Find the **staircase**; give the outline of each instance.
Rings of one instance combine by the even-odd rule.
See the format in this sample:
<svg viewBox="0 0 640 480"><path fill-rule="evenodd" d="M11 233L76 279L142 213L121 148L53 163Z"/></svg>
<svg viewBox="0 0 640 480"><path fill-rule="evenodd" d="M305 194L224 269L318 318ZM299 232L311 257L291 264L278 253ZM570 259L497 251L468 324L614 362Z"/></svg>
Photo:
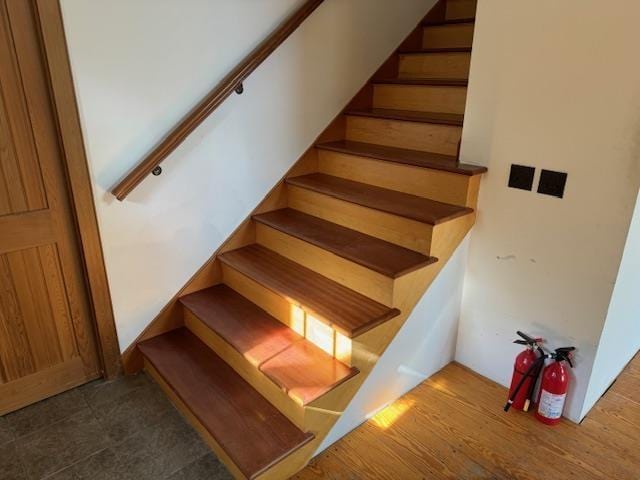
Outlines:
<svg viewBox="0 0 640 480"><path fill-rule="evenodd" d="M482 167L457 162L463 121L476 5L472 0L442 0L371 80L247 220L142 335L135 350L124 358L130 372L143 365L237 478L284 479L305 466L420 299L474 223Z"/></svg>

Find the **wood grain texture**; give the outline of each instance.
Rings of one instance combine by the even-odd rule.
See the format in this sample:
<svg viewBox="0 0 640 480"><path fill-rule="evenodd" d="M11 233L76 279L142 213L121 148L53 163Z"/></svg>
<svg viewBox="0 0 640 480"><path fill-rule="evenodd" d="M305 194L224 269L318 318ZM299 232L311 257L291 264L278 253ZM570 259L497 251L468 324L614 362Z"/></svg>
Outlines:
<svg viewBox="0 0 640 480"><path fill-rule="evenodd" d="M262 363L304 338L240 295L226 285L218 285L213 287L196 292L181 298L179 302L201 320L204 324L232 346L254 366L259 367Z"/></svg>
<svg viewBox="0 0 640 480"><path fill-rule="evenodd" d="M395 278L432 263L436 260L426 256L379 239L303 213L292 209L283 209L255 216L254 220L319 247L391 278Z"/></svg>
<svg viewBox="0 0 640 480"><path fill-rule="evenodd" d="M309 404L358 373L358 369L349 367L338 361L290 329L258 307L225 285L221 285L189 295L180 302L205 325L231 346L251 364L271 380L301 406ZM187 321L187 326L191 329L191 323ZM205 342L198 332L194 332ZM228 356L223 356L228 363Z"/></svg>
<svg viewBox="0 0 640 480"><path fill-rule="evenodd" d="M365 207L355 203L330 196L305 188L288 185L288 203L289 207L360 232L404 247L429 256L433 226L428 224L372 208Z"/></svg>
<svg viewBox="0 0 640 480"><path fill-rule="evenodd" d="M318 173L288 179L287 183L301 188L305 188L322 194L395 215L407 218L431 225L436 225L473 212L472 209L435 201L417 196L373 186L324 174Z"/></svg>
<svg viewBox="0 0 640 480"><path fill-rule="evenodd" d="M254 478L263 473L280 460L314 438L312 434L302 432L253 389L218 356L186 329L181 329L144 342L140 346L143 355L193 414L198 421L216 441L246 478Z"/></svg>
<svg viewBox="0 0 640 480"><path fill-rule="evenodd" d="M58 1L37 0L36 5L45 59L48 69L51 90L60 139L64 150L65 166L68 179L83 256L87 282L90 295L97 339L100 346L101 367L104 375L108 378L113 378L121 371L120 352L112 306L93 194L91 181L79 117L75 91L68 55L60 5Z"/></svg>
<svg viewBox="0 0 640 480"><path fill-rule="evenodd" d="M374 85L412 85L433 86L466 87L468 84L468 79L464 78L457 79L451 78L423 78L401 77L396 77L392 78L377 78L373 81Z"/></svg>
<svg viewBox="0 0 640 480"><path fill-rule="evenodd" d="M471 47L473 41L474 29L475 25L472 21L468 23L463 23L424 27L422 48L444 48Z"/></svg>
<svg viewBox="0 0 640 480"><path fill-rule="evenodd" d="M20 409L33 403L35 398L46 398L66 391L99 377L97 373L87 378L84 372L84 367L80 358L76 357L67 363L61 363L47 369L22 377L15 381L4 384L0 383L0 416Z"/></svg>
<svg viewBox="0 0 640 480"><path fill-rule="evenodd" d="M20 214L4 215L0 216L0 254L6 253L16 250L50 244L55 242L55 234L52 223L51 213L46 210L37 210L31 212Z"/></svg>
<svg viewBox="0 0 640 480"><path fill-rule="evenodd" d="M409 194L459 206L475 208L477 197L477 190L479 175L467 175L455 173L446 170L426 168L399 162L375 159L370 156L351 155L334 151L324 150L319 153L319 170L323 173Z"/></svg>
<svg viewBox="0 0 640 480"><path fill-rule="evenodd" d="M417 54L440 53L470 53L472 49L469 47L439 47L437 48L422 48L411 50L404 50L397 53L401 54Z"/></svg>
<svg viewBox="0 0 640 480"><path fill-rule="evenodd" d="M454 86L440 86L407 84L378 84L374 85L373 108L431 112L437 112L459 114L464 114L466 103L466 87Z"/></svg>
<svg viewBox="0 0 640 480"><path fill-rule="evenodd" d="M398 120L408 122L461 126L464 120L463 114L457 113L418 111L414 110L381 108L373 108L369 109L353 109L347 110L346 115L351 116L366 117L391 120Z"/></svg>
<svg viewBox="0 0 640 480"><path fill-rule="evenodd" d="M625 383L633 374L629 367L580 425L564 421L552 429L536 421L533 415L516 412L503 413L501 408L507 395L505 388L454 363L378 414L312 461L306 469L293 478L300 479L333 478L407 478L468 479L488 478L530 480L563 472L571 479L635 479L640 468L640 454L636 446L640 438L640 403L622 396L616 389L617 382ZM640 364L639 357L633 363Z"/></svg>
<svg viewBox="0 0 640 480"><path fill-rule="evenodd" d="M419 121L412 121L425 112L418 112L410 118L406 117L397 119L372 116L368 114L358 115L348 115L346 125L346 140L414 150L418 150L440 154L457 156L462 132L461 125L450 125L450 123L461 123L459 119L448 117L449 114L438 114L438 118L431 114L431 122Z"/></svg>
<svg viewBox="0 0 640 480"><path fill-rule="evenodd" d="M384 305L391 306L394 284L396 279L391 278L320 247L316 245L261 223L256 223L257 243L325 277ZM326 351L333 353L332 349Z"/></svg>
<svg viewBox="0 0 640 480"><path fill-rule="evenodd" d="M468 203L468 188L474 177L440 170L428 169L421 167L371 158L328 151L320 151L319 158L319 169L322 173L375 186L450 204L466 207L473 207Z"/></svg>
<svg viewBox="0 0 640 480"><path fill-rule="evenodd" d="M477 8L477 0L447 0L446 11L446 19L451 20L462 19L466 19L475 17L475 13Z"/></svg>
<svg viewBox="0 0 640 480"><path fill-rule="evenodd" d="M419 53L403 54L400 55L399 66L400 75L408 77L428 77L451 78L467 78L469 74L471 54L463 52L431 53L417 52Z"/></svg>
<svg viewBox="0 0 640 480"><path fill-rule="evenodd" d="M4 393L17 396L3 399L5 405L24 406L93 378L99 372L99 361L90 299L86 288L82 250L78 241L74 207L69 200L70 195L65 154L59 143L58 125L49 83L50 72L44 57L38 12L35 3L1 0L0 5L0 136L1 178L6 187L0 190L0 310L0 324L2 351L0 355L0 376L4 385ZM51 380L43 380L44 372L50 372Z"/></svg>
<svg viewBox="0 0 640 480"><path fill-rule="evenodd" d="M445 171L465 175L476 175L484 173L487 171L486 167L469 164L459 163L455 156L386 146L345 140L323 143L316 145L316 149L325 150L388 161L425 168Z"/></svg>
<svg viewBox="0 0 640 480"><path fill-rule="evenodd" d="M323 0L306 0L300 7L246 57L174 128L154 150L150 153L112 189L112 194L121 201L140 183L210 115L230 96L234 93L235 89L283 43L323 2Z"/></svg>
<svg viewBox="0 0 640 480"><path fill-rule="evenodd" d="M454 25L458 24L473 23L475 22L475 16L470 17L466 17L454 19L428 19L423 22L423 26L427 27L432 26Z"/></svg>
<svg viewBox="0 0 640 480"><path fill-rule="evenodd" d="M184 322L187 329L195 335L238 374L280 412L299 428L305 432L304 415L304 408L298 404L265 375L242 354L196 316L189 309L184 309Z"/></svg>
<svg viewBox="0 0 640 480"><path fill-rule="evenodd" d="M260 370L276 383L301 405L306 405L316 400L343 382L348 380L359 372L356 368L347 366L333 358L308 341L300 341L270 359L260 366Z"/></svg>
<svg viewBox="0 0 640 480"><path fill-rule="evenodd" d="M221 255L220 260L226 265L246 275L271 290L286 298L295 305L299 305L311 315L327 324L348 337L355 337L399 314L398 310L387 307L295 263L259 245L253 245Z"/></svg>

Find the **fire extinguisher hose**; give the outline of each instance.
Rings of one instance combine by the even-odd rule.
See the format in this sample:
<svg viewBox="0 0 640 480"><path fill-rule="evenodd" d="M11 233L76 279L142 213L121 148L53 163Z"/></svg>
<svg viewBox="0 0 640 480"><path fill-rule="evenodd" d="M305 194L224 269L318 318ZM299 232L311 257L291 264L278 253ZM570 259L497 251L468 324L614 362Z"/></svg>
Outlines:
<svg viewBox="0 0 640 480"><path fill-rule="evenodd" d="M533 377L534 381L530 383L529 390L523 409L524 412L528 412L530 406L533 401L533 398L537 381L538 378L543 368L544 364L544 355L541 361L538 366L533 373Z"/></svg>
<svg viewBox="0 0 640 480"><path fill-rule="evenodd" d="M526 380L531 376L534 371L539 374L539 372L546 358L546 355L542 355L535 360L531 365L524 376L523 376L510 397L504 407L504 411L508 412L516 397L523 386ZM532 395L532 391L528 394Z"/></svg>

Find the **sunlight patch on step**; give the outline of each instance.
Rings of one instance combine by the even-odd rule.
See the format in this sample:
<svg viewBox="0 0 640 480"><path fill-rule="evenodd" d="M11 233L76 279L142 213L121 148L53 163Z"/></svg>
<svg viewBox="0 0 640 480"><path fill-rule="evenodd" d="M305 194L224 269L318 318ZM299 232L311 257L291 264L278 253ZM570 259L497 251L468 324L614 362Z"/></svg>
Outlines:
<svg viewBox="0 0 640 480"><path fill-rule="evenodd" d="M320 348L330 355L334 356L335 332L331 327L321 322L311 315L307 314L306 319L306 338Z"/></svg>
<svg viewBox="0 0 640 480"><path fill-rule="evenodd" d="M335 332L334 351L334 355L336 359L346 364L350 364L351 360L352 346L352 340L349 338L338 332Z"/></svg>
<svg viewBox="0 0 640 480"><path fill-rule="evenodd" d="M292 304L290 306L290 322L289 327L301 336L305 336L305 313L303 309L296 305Z"/></svg>
<svg viewBox="0 0 640 480"><path fill-rule="evenodd" d="M297 305L291 303L289 315L289 327L325 352L343 363L350 365L352 358L352 340L344 335L338 332L330 326L304 311L304 309Z"/></svg>

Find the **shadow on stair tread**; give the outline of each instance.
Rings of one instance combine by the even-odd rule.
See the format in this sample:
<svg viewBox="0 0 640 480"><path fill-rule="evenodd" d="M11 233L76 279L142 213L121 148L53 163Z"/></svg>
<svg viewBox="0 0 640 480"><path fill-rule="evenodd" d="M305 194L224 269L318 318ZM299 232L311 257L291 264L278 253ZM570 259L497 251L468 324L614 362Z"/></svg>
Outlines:
<svg viewBox="0 0 640 480"><path fill-rule="evenodd" d="M270 315L259 307L226 285L222 284L181 297L180 302L202 322L281 388L286 393L300 405L307 405L358 373L357 369L343 364Z"/></svg>
<svg viewBox="0 0 640 480"><path fill-rule="evenodd" d="M402 50L397 53L400 55L409 55L416 54L414 55L425 54L451 53L471 53L472 49L471 47L440 47L436 48L424 48L412 50Z"/></svg>
<svg viewBox="0 0 640 480"><path fill-rule="evenodd" d="M368 109L349 109L345 111L345 115L350 116L355 116L404 121L410 122L439 124L457 126L463 126L464 115L460 114L437 112L429 112L405 110L401 110L377 108L370 108Z"/></svg>
<svg viewBox="0 0 640 480"><path fill-rule="evenodd" d="M468 84L468 79L464 78L460 78L456 79L452 78L430 78L408 77L395 77L393 78L379 78L372 81L373 85L393 85L416 86L439 86L462 87L466 87Z"/></svg>
<svg viewBox="0 0 640 480"><path fill-rule="evenodd" d="M398 309L388 307L325 277L258 244L253 244L245 247L225 253L219 256L222 263L236 270L266 288L287 299L290 303L300 305L309 313L322 322L327 324L349 338L355 337L401 314Z"/></svg>
<svg viewBox="0 0 640 480"><path fill-rule="evenodd" d="M488 168L478 165L459 163L455 156L416 150L404 149L395 147L344 140L317 144L315 148L353 155L366 157L414 166L439 170L470 176L485 173Z"/></svg>
<svg viewBox="0 0 640 480"><path fill-rule="evenodd" d="M396 278L433 263L436 259L380 239L289 208L285 208L257 215L253 217L255 221L302 240L391 278Z"/></svg>
<svg viewBox="0 0 640 480"><path fill-rule="evenodd" d="M369 208L400 216L431 225L436 225L472 213L474 209L449 204L428 199L414 195L383 188L321 173L315 173L302 176L289 178L285 180L287 184L306 189Z"/></svg>
<svg viewBox="0 0 640 480"><path fill-rule="evenodd" d="M140 343L139 348L145 358L235 464L242 474L251 479L256 477L313 439L314 435L299 429L245 381L228 365L187 329L181 328Z"/></svg>
<svg viewBox="0 0 640 480"><path fill-rule="evenodd" d="M437 21L426 21L422 23L423 27L431 27L448 25L452 25L470 23L475 23L475 17L468 17L466 18L452 19Z"/></svg>

